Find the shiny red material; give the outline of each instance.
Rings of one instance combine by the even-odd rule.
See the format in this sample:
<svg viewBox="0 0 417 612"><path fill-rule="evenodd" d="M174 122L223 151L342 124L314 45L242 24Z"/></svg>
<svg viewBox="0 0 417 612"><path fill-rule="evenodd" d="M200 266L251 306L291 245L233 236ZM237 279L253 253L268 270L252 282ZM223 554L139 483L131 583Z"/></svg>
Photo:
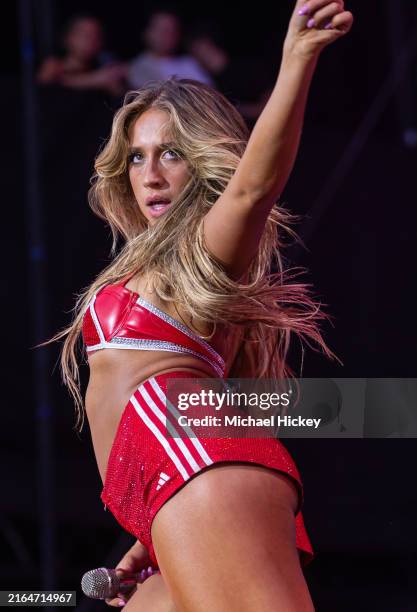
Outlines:
<svg viewBox="0 0 417 612"><path fill-rule="evenodd" d="M192 373L185 371L176 371L154 376L142 383L131 397L123 412L111 451L101 498L121 525L147 547L152 563L157 566L151 535L151 527L155 516L163 504L191 478L213 464L221 462L240 462L258 464L286 474L296 486L299 494L299 504L295 516L296 544L302 565L306 565L314 557L312 547L305 528L301 511L303 492L301 478L292 457L282 444L275 438L218 438L200 439L189 435L179 438L167 434L167 420L173 424L172 412L168 412L165 397L168 378L196 378ZM181 434L179 424L174 420L176 430Z"/></svg>
<svg viewBox="0 0 417 612"><path fill-rule="evenodd" d="M217 375L223 377L225 370L225 364L224 360L217 350L221 345L221 338L219 333L215 335L211 344L205 341L184 324L159 309L122 284L109 285L101 289L94 298L85 313L82 331L87 353L106 348L112 348L146 350L159 350L193 355L209 364Z"/></svg>
<svg viewBox="0 0 417 612"><path fill-rule="evenodd" d="M151 537L151 525L156 514L163 504L192 477L212 464L228 461L252 463L265 466L287 475L297 487L300 503L295 516L296 542L302 564L307 564L314 556L305 528L301 511L303 492L301 478L292 457L282 444L276 438L201 438L193 437L175 438L166 435L167 413L165 398L167 381L170 377L183 378L195 378L194 374L180 370L158 375L143 382L131 397L122 414L109 458L104 486L101 497L122 527L131 533L148 548L152 562L157 565ZM227 347L220 348L225 338L215 337L211 344L200 338L188 327L157 308L121 284L104 286L96 295L85 313L82 332L88 352L109 348L148 350L159 350L193 355L209 364L214 375L223 378L225 374L225 360L221 353L225 354Z"/></svg>

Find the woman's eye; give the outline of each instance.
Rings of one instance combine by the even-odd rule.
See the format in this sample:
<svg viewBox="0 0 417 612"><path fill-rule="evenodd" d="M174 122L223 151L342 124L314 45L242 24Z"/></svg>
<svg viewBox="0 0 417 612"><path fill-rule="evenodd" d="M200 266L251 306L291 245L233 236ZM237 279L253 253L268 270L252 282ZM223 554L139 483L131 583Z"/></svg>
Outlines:
<svg viewBox="0 0 417 612"><path fill-rule="evenodd" d="M165 154L169 154L170 157L179 158L179 156L177 152L171 149L164 151L164 157L165 155Z"/></svg>
<svg viewBox="0 0 417 612"><path fill-rule="evenodd" d="M130 153L128 160L129 158L129 163L134 164L138 164L142 162L143 160L143 156L140 152ZM170 149L168 149L163 152L162 156L163 158L172 159L180 159L180 155L174 150Z"/></svg>
<svg viewBox="0 0 417 612"><path fill-rule="evenodd" d="M132 153L129 157L129 162L135 164L135 163L139 163L141 159L141 154L139 153Z"/></svg>

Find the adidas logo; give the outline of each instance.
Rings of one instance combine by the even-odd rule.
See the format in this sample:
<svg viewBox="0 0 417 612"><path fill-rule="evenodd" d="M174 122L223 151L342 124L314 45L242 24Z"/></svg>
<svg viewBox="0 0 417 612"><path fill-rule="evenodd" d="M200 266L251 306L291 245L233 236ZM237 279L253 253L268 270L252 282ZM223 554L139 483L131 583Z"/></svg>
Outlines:
<svg viewBox="0 0 417 612"><path fill-rule="evenodd" d="M161 472L159 476L161 477L159 477L158 486L157 484L156 490L159 490L163 484L164 485L170 478L171 477L165 474L166 473Z"/></svg>

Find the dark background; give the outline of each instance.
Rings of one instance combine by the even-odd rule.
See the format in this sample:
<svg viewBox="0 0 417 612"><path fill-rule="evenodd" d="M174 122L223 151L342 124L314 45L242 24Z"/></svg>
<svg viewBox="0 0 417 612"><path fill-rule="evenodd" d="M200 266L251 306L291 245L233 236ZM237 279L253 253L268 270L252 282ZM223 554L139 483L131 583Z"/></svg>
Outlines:
<svg viewBox="0 0 417 612"><path fill-rule="evenodd" d="M10 6L3 27L9 43L1 58L3 265L4 341L3 359L4 387L1 436L0 589L46 589L45 574L52 576L51 588L75 590L84 571L99 566L114 567L131 542L100 502L101 486L87 426L79 437L74 431L73 407L59 379L57 346L41 350L47 363L50 405L37 407L34 346L68 323L76 292L88 284L109 259L110 232L88 209L86 194L94 157L108 131L117 103L98 94L39 90L38 157L41 200L44 213L46 328L41 338L34 325L33 271L28 244L27 185L28 181L27 130L22 120L25 92L21 82L17 17ZM346 1L356 18L352 34L323 52L313 84L299 157L283 198L290 210L307 216L298 228L306 238L307 250L293 249L286 254L293 264L308 266L310 279L335 321L324 329L326 340L344 363L343 367L309 351L304 362L304 376L333 377L416 377L417 338L415 281L417 148L413 145L417 127L417 66L415 48L406 56L402 74L398 63L409 40L417 39L417 11L408 0ZM318 558L305 571L318 611L368 610L372 603L378 610L406 612L417 609L417 531L415 475L415 439L288 440L287 444L302 473L305 487L304 518ZM217 22L232 55L259 57L273 80L277 74L283 40L293 1L269 3L263 0L244 8L214 0L209 5L178 5L186 23L201 18ZM54 33L75 12L88 10L102 18L107 27L108 45L122 60L134 56L140 48L140 32L149 3L123 2L39 2L33 22L35 33L35 63L49 50L42 35L42 12L50 8ZM104 609L102 605L83 600L78 588L80 609ZM56 543L54 557L47 559L47 537ZM51 429L50 445L40 432Z"/></svg>

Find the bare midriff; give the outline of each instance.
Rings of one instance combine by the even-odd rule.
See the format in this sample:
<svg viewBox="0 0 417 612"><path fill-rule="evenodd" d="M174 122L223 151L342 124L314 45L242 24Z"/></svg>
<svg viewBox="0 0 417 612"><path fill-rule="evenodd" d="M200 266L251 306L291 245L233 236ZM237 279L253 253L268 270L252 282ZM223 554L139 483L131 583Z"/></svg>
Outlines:
<svg viewBox="0 0 417 612"><path fill-rule="evenodd" d="M124 350L105 348L89 355L90 377L86 393L85 404L96 459L101 478L104 483L109 455L123 411L132 395L141 383L153 376L164 373L178 370L191 372L200 378L218 376L211 366L203 360L191 355L162 351ZM182 312L179 318L178 312L157 300L155 296L146 291L146 286L139 286L130 280L126 287L137 292L156 306L187 325L200 335L208 335L209 330L199 325L192 326Z"/></svg>

